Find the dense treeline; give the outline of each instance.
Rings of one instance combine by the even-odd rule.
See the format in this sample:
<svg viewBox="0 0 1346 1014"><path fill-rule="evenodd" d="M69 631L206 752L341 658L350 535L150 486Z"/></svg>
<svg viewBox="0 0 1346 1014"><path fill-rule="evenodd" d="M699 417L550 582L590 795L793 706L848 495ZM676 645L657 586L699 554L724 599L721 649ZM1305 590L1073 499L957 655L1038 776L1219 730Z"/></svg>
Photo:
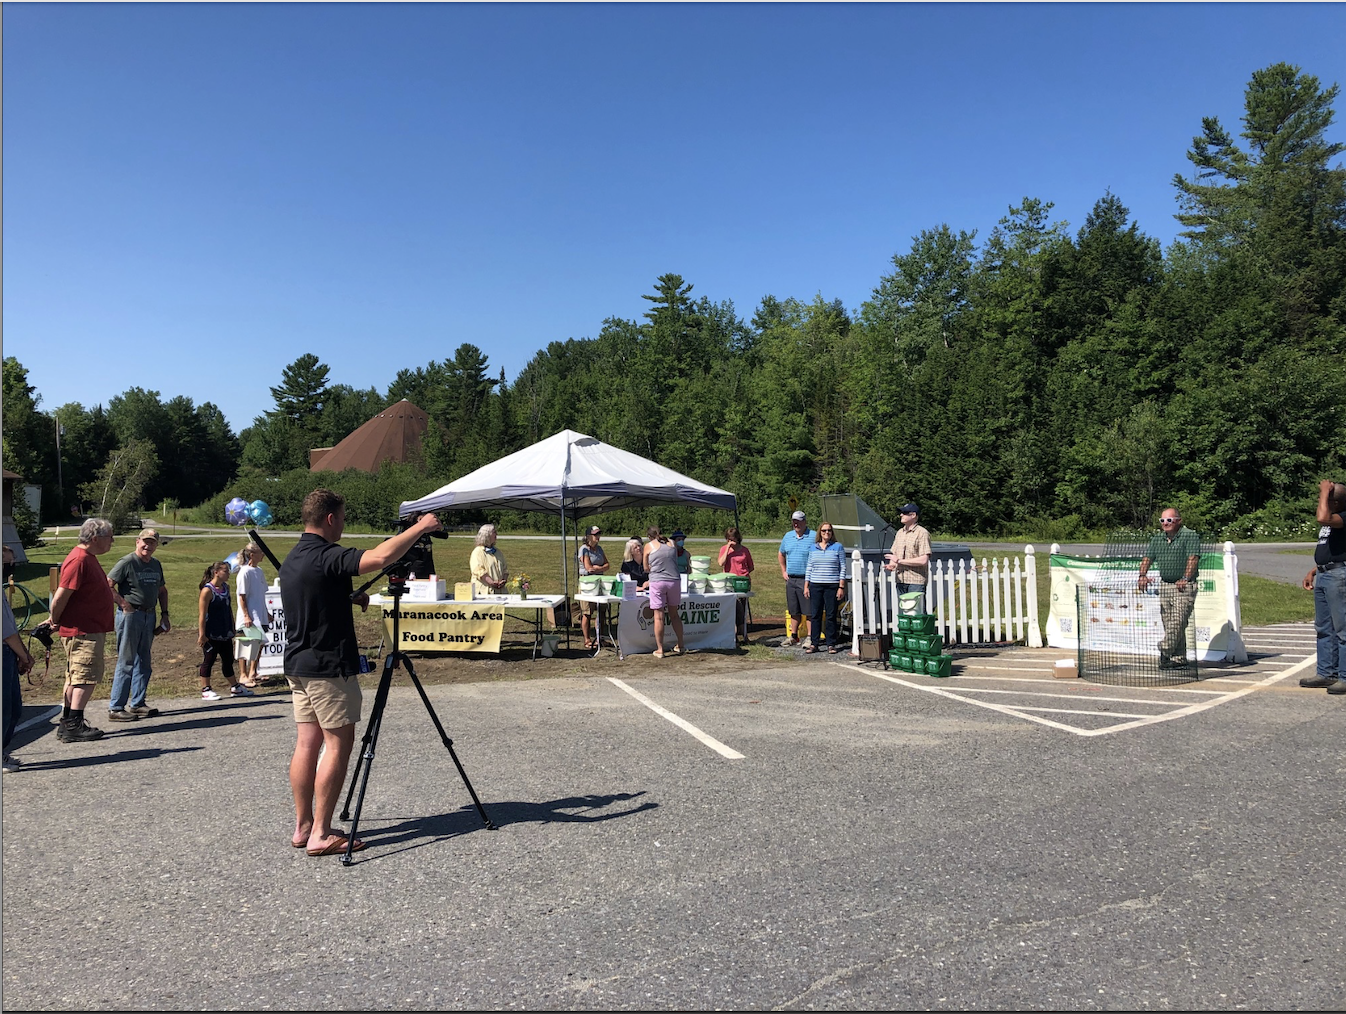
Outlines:
<svg viewBox="0 0 1346 1014"><path fill-rule="evenodd" d="M81 416L90 433L81 467L94 467L130 435L155 442L161 471L145 492L196 503L240 470L229 490L303 487L308 448L334 443L391 401L409 397L434 419L421 462L372 480L325 476L362 491L354 518L381 525L393 505L373 501L406 488L416 495L565 427L582 431L739 494L744 529L771 533L781 528L792 498L807 506L822 492L856 492L889 519L905 499L921 502L928 522L946 532L1068 537L1115 526L1145 526L1161 504L1175 504L1195 527L1240 538L1310 527L1315 479L1345 466L1339 423L1346 409L1346 172L1336 163L1344 147L1326 139L1338 91L1283 63L1253 74L1238 138L1208 117L1188 154L1194 173L1174 178L1183 236L1166 251L1138 228L1118 195L1103 194L1077 230L1053 218L1050 202L1026 197L985 235L940 223L917 235L857 311L835 300L764 297L747 321L731 303L693 295L693 285L674 273L659 277L642 320L607 319L596 337L552 343L537 353L510 386L474 345L462 344L453 358L400 372L386 393L327 384L327 367L308 355L285 368L274 408L235 439L215 409L135 390ZM5 454L11 454L11 376L23 368L5 361ZM26 453L18 471L44 482L39 452ZM635 527L635 516L609 519L609 528ZM712 521L664 512L665 521Z"/></svg>

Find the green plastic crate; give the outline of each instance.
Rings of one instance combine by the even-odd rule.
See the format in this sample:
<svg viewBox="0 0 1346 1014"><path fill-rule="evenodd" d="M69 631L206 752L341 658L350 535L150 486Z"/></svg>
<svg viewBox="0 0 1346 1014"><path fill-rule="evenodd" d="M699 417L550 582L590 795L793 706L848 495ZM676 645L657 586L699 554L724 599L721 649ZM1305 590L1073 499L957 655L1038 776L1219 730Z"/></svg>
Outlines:
<svg viewBox="0 0 1346 1014"><path fill-rule="evenodd" d="M899 654L898 663L898 668L904 672L914 672L914 658L908 653L904 651Z"/></svg>
<svg viewBox="0 0 1346 1014"><path fill-rule="evenodd" d="M951 668L952 656L946 655L941 655L936 658L928 658L923 660L925 674L933 677L946 678L951 675Z"/></svg>
<svg viewBox="0 0 1346 1014"><path fill-rule="evenodd" d="M735 575L731 576L730 583L733 591L745 593L750 592L751 588L751 580L749 576L739 576Z"/></svg>
<svg viewBox="0 0 1346 1014"><path fill-rule="evenodd" d="M926 656L937 656L943 653L943 637L938 634L915 634L906 636L906 650Z"/></svg>
<svg viewBox="0 0 1346 1014"><path fill-rule="evenodd" d="M936 631L936 615L927 613L925 614L916 614L910 618L911 625L910 632L916 634L934 634Z"/></svg>
<svg viewBox="0 0 1346 1014"><path fill-rule="evenodd" d="M902 652L899 650L890 650L887 655L889 667L895 669L900 669L901 667L900 660Z"/></svg>

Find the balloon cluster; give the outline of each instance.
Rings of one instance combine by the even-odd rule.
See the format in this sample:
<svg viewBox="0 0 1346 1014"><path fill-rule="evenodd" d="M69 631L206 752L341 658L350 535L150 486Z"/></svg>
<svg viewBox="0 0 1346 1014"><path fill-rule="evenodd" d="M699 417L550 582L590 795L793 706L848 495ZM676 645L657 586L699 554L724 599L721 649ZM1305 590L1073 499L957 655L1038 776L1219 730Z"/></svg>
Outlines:
<svg viewBox="0 0 1346 1014"><path fill-rule="evenodd" d="M239 497L234 497L225 506L225 517L227 522L232 525L241 526L250 522L264 528L274 520L269 506L263 501L259 499L249 503Z"/></svg>

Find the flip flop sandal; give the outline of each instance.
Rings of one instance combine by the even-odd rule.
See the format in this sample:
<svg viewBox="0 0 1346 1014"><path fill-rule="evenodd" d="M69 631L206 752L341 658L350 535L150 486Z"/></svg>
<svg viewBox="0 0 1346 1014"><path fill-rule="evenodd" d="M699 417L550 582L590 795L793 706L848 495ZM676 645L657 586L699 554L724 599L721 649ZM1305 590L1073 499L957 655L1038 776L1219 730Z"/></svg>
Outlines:
<svg viewBox="0 0 1346 1014"><path fill-rule="evenodd" d="M306 849L306 855L316 857L341 854L346 851L348 839L343 836L338 836L334 841L320 849ZM353 852L361 851L367 847L367 843L357 839L352 848Z"/></svg>

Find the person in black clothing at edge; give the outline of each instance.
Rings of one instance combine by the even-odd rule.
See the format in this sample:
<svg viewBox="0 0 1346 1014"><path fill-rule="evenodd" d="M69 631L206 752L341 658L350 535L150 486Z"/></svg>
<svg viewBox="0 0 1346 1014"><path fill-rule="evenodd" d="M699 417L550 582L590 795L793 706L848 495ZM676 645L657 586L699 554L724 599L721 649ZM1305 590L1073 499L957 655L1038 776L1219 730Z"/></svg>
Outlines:
<svg viewBox="0 0 1346 1014"><path fill-rule="evenodd" d="M307 495L302 506L303 534L282 565L279 579L287 632L284 669L291 691L298 738L288 774L297 813L291 846L305 849L310 856L335 855L346 851L347 839L333 831L331 824L353 746L355 726L360 719L359 652L352 612L353 577L379 572L403 557L420 537L441 527L435 514L423 514L412 527L368 550L339 546L345 523L344 497L321 487ZM367 610L368 595L362 594L354 602ZM364 849L366 843L355 841L352 850Z"/></svg>
<svg viewBox="0 0 1346 1014"><path fill-rule="evenodd" d="M1320 526L1312 567L1301 585L1315 596L1316 669L1314 675L1302 678L1299 685L1310 688L1325 688L1330 695L1346 695L1346 484L1325 480L1320 483L1316 519Z"/></svg>

